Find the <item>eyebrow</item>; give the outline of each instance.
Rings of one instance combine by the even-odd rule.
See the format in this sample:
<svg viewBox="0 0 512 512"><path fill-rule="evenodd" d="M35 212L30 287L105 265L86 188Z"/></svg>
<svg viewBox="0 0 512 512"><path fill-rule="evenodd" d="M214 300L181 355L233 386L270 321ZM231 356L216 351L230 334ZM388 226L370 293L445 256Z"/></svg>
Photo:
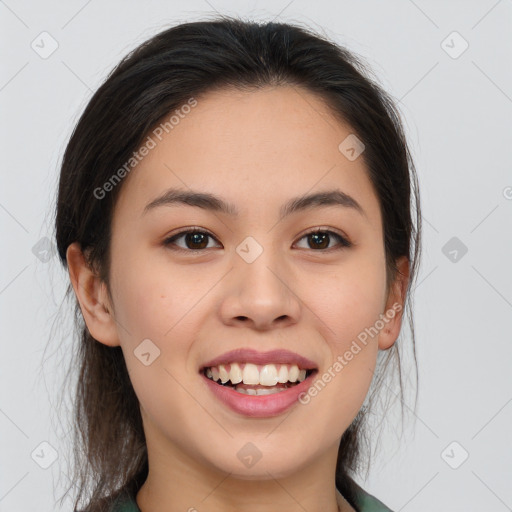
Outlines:
<svg viewBox="0 0 512 512"><path fill-rule="evenodd" d="M162 206L170 206L178 204L193 206L208 210L222 213L236 217L240 214L236 206L211 193L192 191L186 191L172 188L167 190L160 196L148 203L144 209L143 215L156 208ZM279 221L291 214L301 211L316 207L330 206L334 205L353 209L362 215L366 217L366 213L359 203L351 196L338 189L329 191L325 191L297 197L290 200L281 207Z"/></svg>

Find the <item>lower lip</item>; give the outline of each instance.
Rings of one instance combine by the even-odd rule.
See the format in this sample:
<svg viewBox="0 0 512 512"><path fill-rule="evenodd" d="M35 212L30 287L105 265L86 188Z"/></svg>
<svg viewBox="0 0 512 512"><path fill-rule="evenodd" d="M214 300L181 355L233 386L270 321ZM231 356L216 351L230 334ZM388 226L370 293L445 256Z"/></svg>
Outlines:
<svg viewBox="0 0 512 512"><path fill-rule="evenodd" d="M313 378L318 371L314 371L310 376L300 383L283 391L269 395L263 395L259 396L243 394L236 391L230 387L217 384L203 374L201 374L212 393L221 401L236 412L251 417L272 417L281 414L296 403L300 394L307 391L311 384Z"/></svg>

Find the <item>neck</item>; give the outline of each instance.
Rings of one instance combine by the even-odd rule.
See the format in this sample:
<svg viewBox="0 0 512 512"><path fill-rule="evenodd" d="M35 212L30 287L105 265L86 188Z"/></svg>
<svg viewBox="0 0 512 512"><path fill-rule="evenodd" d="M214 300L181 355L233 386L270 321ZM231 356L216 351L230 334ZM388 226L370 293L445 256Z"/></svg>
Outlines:
<svg viewBox="0 0 512 512"><path fill-rule="evenodd" d="M141 512L153 512L164 510L170 512L203 510L207 508L209 512L235 512L241 510L245 512L273 512L277 509L281 512L294 512L306 510L310 512L356 512L336 489L334 482L338 444L333 446L317 459L291 474L278 475L260 466L260 472L249 477L240 477L228 472L222 472L205 461L201 461L180 450L178 446L165 442L151 443L150 439L155 440L155 436L147 436L149 471L148 476L135 498Z"/></svg>
<svg viewBox="0 0 512 512"><path fill-rule="evenodd" d="M151 512L159 510L196 512L207 506L209 512L219 511L223 510L227 512L242 510L250 512L261 512L274 511L277 507L280 511L289 512L296 512L306 510L313 512L357 512L336 489L333 499L327 499L326 495L304 496L296 497L283 488L278 494L270 487L269 492L261 491L262 485L251 486L251 484L244 486L248 491L243 494L230 495L228 490L233 489L233 482L228 476L215 488L210 489L210 494L204 492L200 493L195 489L194 497L186 498L182 495L176 495L170 496L170 492L162 493L152 487L152 483L149 477L137 494L136 501L141 512ZM277 488L283 481L275 482Z"/></svg>

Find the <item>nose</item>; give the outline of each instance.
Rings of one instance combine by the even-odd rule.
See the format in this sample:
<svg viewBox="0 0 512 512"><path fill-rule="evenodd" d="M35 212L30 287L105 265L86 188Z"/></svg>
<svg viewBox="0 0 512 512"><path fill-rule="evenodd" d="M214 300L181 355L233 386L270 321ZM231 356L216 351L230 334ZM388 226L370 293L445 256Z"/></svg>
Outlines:
<svg viewBox="0 0 512 512"><path fill-rule="evenodd" d="M292 325L298 322L302 308L300 299L293 288L293 278L283 264L279 264L279 258L265 250L253 263L246 262L235 253L234 267L229 274L225 283L224 295L220 309L221 320L227 325L241 325L258 330L265 330Z"/></svg>

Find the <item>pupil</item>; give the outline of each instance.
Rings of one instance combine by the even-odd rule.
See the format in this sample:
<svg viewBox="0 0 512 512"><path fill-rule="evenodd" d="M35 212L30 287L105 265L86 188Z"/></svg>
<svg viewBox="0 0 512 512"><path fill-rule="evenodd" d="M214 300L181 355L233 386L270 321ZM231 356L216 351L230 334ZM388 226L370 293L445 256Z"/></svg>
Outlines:
<svg viewBox="0 0 512 512"><path fill-rule="evenodd" d="M310 235L315 241L316 247L325 248L326 246L326 244L325 243L321 244L322 245L317 244L319 238L323 238L324 243L325 241L328 237L328 234L324 233L325 234L315 233L314 233ZM328 242L327 245L328 247Z"/></svg>
<svg viewBox="0 0 512 512"><path fill-rule="evenodd" d="M205 238L204 234L198 233L190 233L186 235L187 239L187 243L191 241L192 244L201 244L201 239L200 241L201 236L204 240ZM192 247L195 248L204 248L204 241L203 239L203 243L200 247Z"/></svg>
<svg viewBox="0 0 512 512"><path fill-rule="evenodd" d="M192 247L195 249L207 247L204 245L206 238L203 233L189 233L186 235L187 243L194 245L199 244L199 247ZM324 248L328 246L328 242L329 236L327 233L314 233L309 235L313 240L316 248Z"/></svg>

